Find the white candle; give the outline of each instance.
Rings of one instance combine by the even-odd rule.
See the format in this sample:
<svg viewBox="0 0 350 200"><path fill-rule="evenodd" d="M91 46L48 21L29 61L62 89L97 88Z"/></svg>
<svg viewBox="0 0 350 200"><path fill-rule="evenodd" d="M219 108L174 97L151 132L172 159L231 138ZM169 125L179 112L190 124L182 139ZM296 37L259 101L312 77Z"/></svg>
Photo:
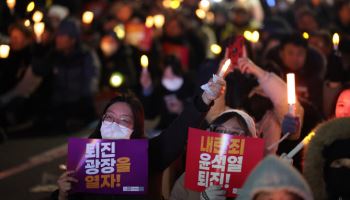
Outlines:
<svg viewBox="0 0 350 200"><path fill-rule="evenodd" d="M41 42L41 37L44 32L45 26L46 25L42 22L38 22L40 23L35 23L34 26L34 32L36 36L37 41L40 42Z"/></svg>
<svg viewBox="0 0 350 200"><path fill-rule="evenodd" d="M309 133L295 148L290 151L287 155L288 158L292 158L294 156L306 145L310 142L312 138L315 134L315 132L313 131Z"/></svg>
<svg viewBox="0 0 350 200"><path fill-rule="evenodd" d="M16 0L6 0L7 5L11 12L12 14L14 11L14 9L16 4Z"/></svg>
<svg viewBox="0 0 350 200"><path fill-rule="evenodd" d="M229 59L227 59L224 64L219 73L218 76L223 77L231 63L231 60Z"/></svg>
<svg viewBox="0 0 350 200"><path fill-rule="evenodd" d="M288 103L289 109L288 113L293 116L295 115L295 107L296 101L295 84L295 74L293 73L288 73L287 76L287 87Z"/></svg>
<svg viewBox="0 0 350 200"><path fill-rule="evenodd" d="M41 22L43 18L43 13L39 11L35 11L35 12L32 17L32 20L36 23Z"/></svg>
<svg viewBox="0 0 350 200"><path fill-rule="evenodd" d="M147 55L142 55L140 61L143 71L147 71L148 65L149 65L149 61Z"/></svg>

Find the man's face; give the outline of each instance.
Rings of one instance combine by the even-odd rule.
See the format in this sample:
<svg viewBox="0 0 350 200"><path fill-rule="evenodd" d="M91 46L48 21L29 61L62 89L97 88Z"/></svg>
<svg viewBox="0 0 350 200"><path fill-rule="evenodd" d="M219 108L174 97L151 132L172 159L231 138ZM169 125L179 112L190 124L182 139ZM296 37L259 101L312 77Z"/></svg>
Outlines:
<svg viewBox="0 0 350 200"><path fill-rule="evenodd" d="M301 69L304 66L306 58L306 50L305 48L301 46L297 46L293 44L286 44L282 50L280 52L280 58L281 58L283 63L289 70L293 71L297 71Z"/></svg>

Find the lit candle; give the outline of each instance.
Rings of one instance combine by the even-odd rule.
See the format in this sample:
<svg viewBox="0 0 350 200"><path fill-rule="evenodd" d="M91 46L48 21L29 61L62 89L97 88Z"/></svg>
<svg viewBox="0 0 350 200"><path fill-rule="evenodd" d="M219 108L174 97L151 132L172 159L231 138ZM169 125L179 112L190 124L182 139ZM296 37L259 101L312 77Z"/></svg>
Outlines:
<svg viewBox="0 0 350 200"><path fill-rule="evenodd" d="M37 42L41 42L41 37L44 32L45 26L46 25L42 22L38 22L40 23L35 23L34 26L34 32L36 36Z"/></svg>
<svg viewBox="0 0 350 200"><path fill-rule="evenodd" d="M6 0L7 5L11 12L12 14L14 11L14 9L16 4L16 0Z"/></svg>
<svg viewBox="0 0 350 200"><path fill-rule="evenodd" d="M85 11L82 16L82 22L85 24L91 24L92 20L93 22L94 16L93 12L89 11Z"/></svg>
<svg viewBox="0 0 350 200"><path fill-rule="evenodd" d="M162 28L162 26L163 26L165 22L165 18L164 15L158 14L159 15L155 15L154 18L154 24L156 28Z"/></svg>
<svg viewBox="0 0 350 200"><path fill-rule="evenodd" d="M7 58L9 54L10 49L9 45L0 45L0 58Z"/></svg>
<svg viewBox="0 0 350 200"><path fill-rule="evenodd" d="M246 40L251 41L252 39L252 32L247 30L245 31L244 31L243 35Z"/></svg>
<svg viewBox="0 0 350 200"><path fill-rule="evenodd" d="M207 0L201 0L199 3L198 7L202 10L207 11L209 10L210 6L210 2Z"/></svg>
<svg viewBox="0 0 350 200"><path fill-rule="evenodd" d="M147 71L149 63L149 61L147 55L142 55L140 61L143 71L143 72L146 71Z"/></svg>
<svg viewBox="0 0 350 200"><path fill-rule="evenodd" d="M334 50L337 51L338 50L338 46L340 41L340 37L338 33L334 33L332 38L333 46Z"/></svg>
<svg viewBox="0 0 350 200"><path fill-rule="evenodd" d="M39 11L35 11L32 17L33 21L36 23L41 22L43 18L43 13Z"/></svg>
<svg viewBox="0 0 350 200"><path fill-rule="evenodd" d="M219 73L218 76L223 77L231 63L231 59L227 59L224 64Z"/></svg>
<svg viewBox="0 0 350 200"><path fill-rule="evenodd" d="M125 38L125 29L124 25L120 24L118 25L116 25L113 30L117 36L119 40L120 38L121 40Z"/></svg>
<svg viewBox="0 0 350 200"><path fill-rule="evenodd" d="M296 101L295 84L295 77L294 73L288 73L287 76L287 86L288 104L289 108L288 113L293 116L295 115L295 107Z"/></svg>
<svg viewBox="0 0 350 200"><path fill-rule="evenodd" d="M28 13L32 12L33 11L35 7L35 3L33 1L28 4L26 9Z"/></svg>
<svg viewBox="0 0 350 200"><path fill-rule="evenodd" d="M197 17L201 19L205 19L206 17L206 11L205 11L201 9L197 9L195 12Z"/></svg>
<svg viewBox="0 0 350 200"><path fill-rule="evenodd" d="M294 156L306 145L310 142L312 138L315 134L315 132L313 131L309 133L295 148L290 151L287 155L288 158L293 158L293 156Z"/></svg>
<svg viewBox="0 0 350 200"><path fill-rule="evenodd" d="M210 47L211 52L215 54L215 55L219 55L221 53L222 49L218 44L212 44Z"/></svg>
<svg viewBox="0 0 350 200"><path fill-rule="evenodd" d="M153 27L154 23L154 17L152 16L148 16L146 19L145 23L146 27L151 28Z"/></svg>
<svg viewBox="0 0 350 200"><path fill-rule="evenodd" d="M254 31L251 35L251 41L252 43L256 43L260 40L259 39L260 36L258 31Z"/></svg>

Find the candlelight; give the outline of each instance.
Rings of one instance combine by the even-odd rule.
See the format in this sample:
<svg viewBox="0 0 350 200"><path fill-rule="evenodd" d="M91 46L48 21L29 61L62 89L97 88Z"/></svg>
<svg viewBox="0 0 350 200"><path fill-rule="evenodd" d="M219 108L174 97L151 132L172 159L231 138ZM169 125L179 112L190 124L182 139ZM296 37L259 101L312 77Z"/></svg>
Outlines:
<svg viewBox="0 0 350 200"><path fill-rule="evenodd" d="M120 25L115 26L113 30L119 39L124 39L125 35L125 29L123 25L122 24L118 24Z"/></svg>
<svg viewBox="0 0 350 200"><path fill-rule="evenodd" d="M246 30L247 31L244 31L243 35L246 40L251 41L252 37L252 33L250 31Z"/></svg>
<svg viewBox="0 0 350 200"><path fill-rule="evenodd" d="M260 36L258 31L254 31L251 35L251 42L256 43L259 41L259 36Z"/></svg>
<svg viewBox="0 0 350 200"><path fill-rule="evenodd" d="M288 159L289 158L293 158L293 156L294 156L306 145L310 142L312 138L315 134L315 132L313 131L311 132L296 146L287 154Z"/></svg>
<svg viewBox="0 0 350 200"><path fill-rule="evenodd" d="M0 58L7 58L9 56L10 46L8 45L0 45Z"/></svg>
<svg viewBox="0 0 350 200"><path fill-rule="evenodd" d="M165 8L170 8L171 4L171 0L163 0L163 3L162 3Z"/></svg>
<svg viewBox="0 0 350 200"><path fill-rule="evenodd" d="M28 20L25 20L24 25L27 27L29 27L31 24L30 20L26 19Z"/></svg>
<svg viewBox="0 0 350 200"><path fill-rule="evenodd" d="M146 18L146 22L145 23L146 27L151 28L153 27L154 23L154 17L153 16L149 16Z"/></svg>
<svg viewBox="0 0 350 200"><path fill-rule="evenodd" d="M309 34L307 32L303 32L303 34L302 35L304 39L309 39Z"/></svg>
<svg viewBox="0 0 350 200"><path fill-rule="evenodd" d="M7 5L10 10L13 11L15 7L16 3L16 0L6 0Z"/></svg>
<svg viewBox="0 0 350 200"><path fill-rule="evenodd" d="M158 14L154 16L154 24L156 28L162 28L162 26L163 26L165 22L165 18L164 15Z"/></svg>
<svg viewBox="0 0 350 200"><path fill-rule="evenodd" d="M170 2L170 8L173 9L178 9L180 7L181 3L179 0L174 0Z"/></svg>
<svg viewBox="0 0 350 200"><path fill-rule="evenodd" d="M308 145L311 140L313 137L314 135L315 137L315 133L316 132L312 131L302 140L304 141L302 141L304 145Z"/></svg>
<svg viewBox="0 0 350 200"><path fill-rule="evenodd" d="M35 11L32 17L32 20L36 23L40 22L41 20L42 22L43 17L43 13L40 11Z"/></svg>
<svg viewBox="0 0 350 200"><path fill-rule="evenodd" d="M31 2L27 5L26 11L29 13L33 11L35 7L35 3L33 1Z"/></svg>
<svg viewBox="0 0 350 200"><path fill-rule="evenodd" d="M338 33L334 33L332 39L334 50L338 50L338 46L340 41L340 37Z"/></svg>
<svg viewBox="0 0 350 200"><path fill-rule="evenodd" d="M82 21L84 24L88 24L92 23L93 19L94 19L94 15L93 12L89 11L85 11L82 16Z"/></svg>
<svg viewBox="0 0 350 200"><path fill-rule="evenodd" d="M217 55L221 53L222 49L219 45L216 44L212 44L210 47L212 53L216 54Z"/></svg>
<svg viewBox="0 0 350 200"><path fill-rule="evenodd" d="M199 19L204 19L206 16L206 12L205 11L201 9L198 9L194 12L196 12L196 14Z"/></svg>
<svg viewBox="0 0 350 200"><path fill-rule="evenodd" d="M210 7L210 2L207 0L201 0L199 3L199 9L206 11L208 11Z"/></svg>
<svg viewBox="0 0 350 200"><path fill-rule="evenodd" d="M41 36L43 33L45 28L45 24L42 22L38 22L40 23L35 23L34 26L34 32L36 36L38 42L40 42L41 38Z"/></svg>
<svg viewBox="0 0 350 200"><path fill-rule="evenodd" d="M143 69L147 69L149 64L149 61L147 55L142 55L140 61L141 65Z"/></svg>
<svg viewBox="0 0 350 200"><path fill-rule="evenodd" d="M109 81L110 85L114 87L118 87L123 83L124 79L122 74L118 72L114 72L111 76Z"/></svg>
<svg viewBox="0 0 350 200"><path fill-rule="evenodd" d="M222 77L223 77L231 63L231 59L227 59L224 64L222 68L219 73L219 76Z"/></svg>
<svg viewBox="0 0 350 200"><path fill-rule="evenodd" d="M206 22L212 24L210 23L214 23L215 17L214 13L212 12L207 12L206 15Z"/></svg>

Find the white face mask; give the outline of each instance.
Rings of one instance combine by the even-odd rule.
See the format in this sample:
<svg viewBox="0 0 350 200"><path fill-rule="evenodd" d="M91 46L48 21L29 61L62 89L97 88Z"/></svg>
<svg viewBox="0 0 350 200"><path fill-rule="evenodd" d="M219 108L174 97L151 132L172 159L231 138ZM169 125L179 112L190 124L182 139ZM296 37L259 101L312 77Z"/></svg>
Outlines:
<svg viewBox="0 0 350 200"><path fill-rule="evenodd" d="M102 51L105 56L110 56L116 52L118 47L117 45L106 43L101 43L100 47Z"/></svg>
<svg viewBox="0 0 350 200"><path fill-rule="evenodd" d="M172 91L176 91L181 88L182 84L183 86L183 80L184 82L183 78L175 78L171 79L163 78L162 80L162 84L167 90Z"/></svg>
<svg viewBox="0 0 350 200"><path fill-rule="evenodd" d="M133 130L126 127L115 122L103 121L100 130L102 138L103 139L130 139L131 133L132 135Z"/></svg>

